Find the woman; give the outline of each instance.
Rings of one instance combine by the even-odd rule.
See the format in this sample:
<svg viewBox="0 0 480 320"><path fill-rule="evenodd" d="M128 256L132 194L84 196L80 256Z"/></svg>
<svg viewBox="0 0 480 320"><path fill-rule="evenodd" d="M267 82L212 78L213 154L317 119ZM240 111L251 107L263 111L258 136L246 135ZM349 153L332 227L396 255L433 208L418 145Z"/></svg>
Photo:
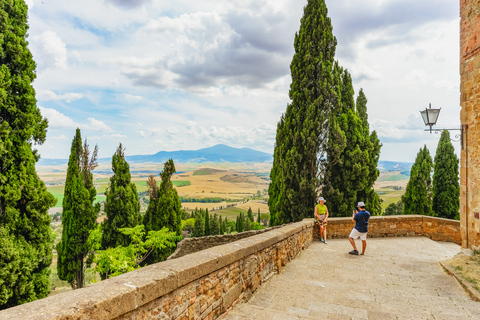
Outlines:
<svg viewBox="0 0 480 320"><path fill-rule="evenodd" d="M322 197L319 198L319 203L315 207L314 213L315 217L315 222L318 226L319 224L320 232L320 241L324 242L326 245L327 243L326 229L328 217L328 208L324 205L325 199Z"/></svg>

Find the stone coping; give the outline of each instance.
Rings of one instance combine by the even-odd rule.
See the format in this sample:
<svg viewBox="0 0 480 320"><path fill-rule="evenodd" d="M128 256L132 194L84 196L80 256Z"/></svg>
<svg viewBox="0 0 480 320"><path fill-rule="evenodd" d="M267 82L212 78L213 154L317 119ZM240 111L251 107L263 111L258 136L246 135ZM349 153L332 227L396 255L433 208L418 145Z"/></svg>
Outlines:
<svg viewBox="0 0 480 320"><path fill-rule="evenodd" d="M292 224L234 242L187 255L179 258L158 263L94 284L84 288L63 293L4 310L0 312L0 319L30 319L34 320L87 319L112 319L118 317L138 308L189 283L281 241L294 234L299 233L313 225L313 219L309 219Z"/></svg>

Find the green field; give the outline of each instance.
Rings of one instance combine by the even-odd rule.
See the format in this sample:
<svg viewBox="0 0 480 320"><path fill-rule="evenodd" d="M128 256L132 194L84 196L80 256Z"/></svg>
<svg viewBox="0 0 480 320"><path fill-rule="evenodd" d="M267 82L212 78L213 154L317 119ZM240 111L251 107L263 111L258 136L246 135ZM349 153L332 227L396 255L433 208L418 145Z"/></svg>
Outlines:
<svg viewBox="0 0 480 320"><path fill-rule="evenodd" d="M62 207L64 191L64 185L55 185L53 186L47 186L47 190L58 200L56 205L53 207L58 208ZM104 195L109 183L110 179L103 179L99 180L95 180L93 184L98 185L97 192L97 196L94 202L104 201L105 199ZM137 192L143 192L147 190L146 180L141 180L139 181L132 181L136 184ZM180 187L186 186L190 185L190 181L176 180L178 181L172 181L173 185Z"/></svg>
<svg viewBox="0 0 480 320"><path fill-rule="evenodd" d="M235 221L237 216L241 213L247 214L246 213L248 212L245 210L240 208L234 207L230 207L228 208L227 208L219 210L211 211L211 213L216 214L218 214L224 218L226 217L230 221Z"/></svg>
<svg viewBox="0 0 480 320"><path fill-rule="evenodd" d="M222 172L225 170L220 170L209 168L201 168L201 169L194 171L193 175L211 175L218 172Z"/></svg>
<svg viewBox="0 0 480 320"><path fill-rule="evenodd" d="M410 178L406 176L401 174L392 174L394 175L389 175L381 176L376 180L380 182L385 181L398 181L407 180Z"/></svg>
<svg viewBox="0 0 480 320"><path fill-rule="evenodd" d="M391 203L395 203L399 201L405 192L404 190L398 191L390 191L382 190L383 188L380 190L378 190L382 193L385 193L378 196L383 200L382 206L383 208L383 210Z"/></svg>

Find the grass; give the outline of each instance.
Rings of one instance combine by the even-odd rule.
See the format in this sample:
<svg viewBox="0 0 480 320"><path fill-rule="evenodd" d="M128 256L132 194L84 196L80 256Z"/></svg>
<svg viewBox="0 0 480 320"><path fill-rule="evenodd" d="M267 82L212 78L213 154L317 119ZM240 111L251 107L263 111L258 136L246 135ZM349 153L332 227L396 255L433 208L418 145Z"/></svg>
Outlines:
<svg viewBox="0 0 480 320"><path fill-rule="evenodd" d="M235 207L230 207L228 208L222 209L220 210L212 211L212 213L218 214L224 218L228 218L228 220L233 221L235 221L237 216L241 213L247 214L247 210Z"/></svg>
<svg viewBox="0 0 480 320"><path fill-rule="evenodd" d="M175 181L172 181L173 185L179 187L187 186L191 185L190 181L177 180L173 180Z"/></svg>
<svg viewBox="0 0 480 320"><path fill-rule="evenodd" d="M218 172L222 172L224 170L220 170L209 168L202 168L193 172L193 175L211 175Z"/></svg>
<svg viewBox="0 0 480 320"><path fill-rule="evenodd" d="M379 196L383 201L382 206L384 210L390 203L394 203L398 202L401 198L405 191L391 191L385 190L382 188L379 192Z"/></svg>
<svg viewBox="0 0 480 320"><path fill-rule="evenodd" d="M401 174L392 174L394 175L390 175L380 176L377 180L378 182L387 181L394 181L394 182L398 181L407 180L408 178L409 177Z"/></svg>
<svg viewBox="0 0 480 320"><path fill-rule="evenodd" d="M454 269L457 274L461 276L464 280L472 284L475 289L480 292L478 285L480 282L480 255L477 251L472 256L468 256L462 253L458 254L453 258L444 262L449 265Z"/></svg>

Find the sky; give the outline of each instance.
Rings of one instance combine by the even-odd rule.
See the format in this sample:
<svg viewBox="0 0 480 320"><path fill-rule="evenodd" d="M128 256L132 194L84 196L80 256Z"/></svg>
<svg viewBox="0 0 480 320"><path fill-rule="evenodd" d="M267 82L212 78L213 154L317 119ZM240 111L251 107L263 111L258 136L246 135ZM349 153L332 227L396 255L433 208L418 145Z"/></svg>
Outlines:
<svg viewBox="0 0 480 320"><path fill-rule="evenodd" d="M167 1L161 0L25 0L29 7L29 47L37 64L37 77L33 84L36 91L37 105L49 123L46 143L36 147L43 158L68 158L76 127L91 146L98 144L100 157L111 157L121 141L127 155L155 153L159 151L194 150L221 143L234 147L246 147L273 154L277 122L289 103L290 65L294 51L293 43L307 0L206 0L202 1L188 0ZM459 1L444 0L326 0L337 42L336 60L351 73L356 95L362 87L367 97L370 128L376 130L382 143L381 160L413 162L420 148L427 144L433 158L440 135L427 133L419 112L431 104L433 108L442 108L436 128L459 128ZM458 154L460 143L454 143Z"/></svg>

